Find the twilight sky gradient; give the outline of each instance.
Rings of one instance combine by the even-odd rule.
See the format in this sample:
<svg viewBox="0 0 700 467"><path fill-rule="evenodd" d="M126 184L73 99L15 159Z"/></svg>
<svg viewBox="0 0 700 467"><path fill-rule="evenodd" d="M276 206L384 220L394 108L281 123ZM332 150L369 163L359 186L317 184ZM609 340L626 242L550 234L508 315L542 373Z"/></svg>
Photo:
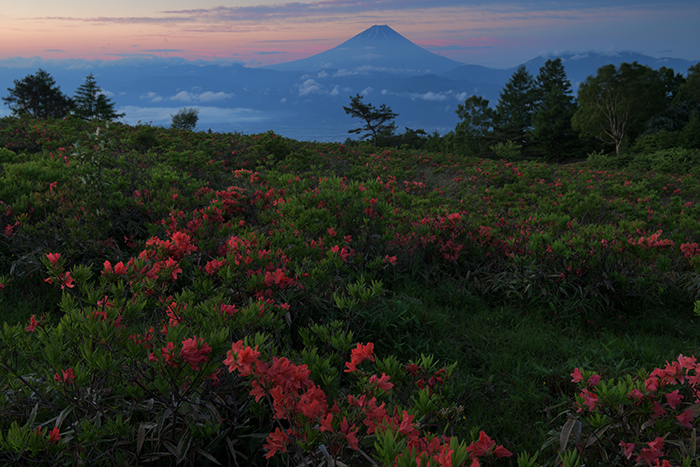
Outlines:
<svg viewBox="0 0 700 467"><path fill-rule="evenodd" d="M176 56L192 60L233 60L249 66L267 65L304 58L334 47L375 24L386 24L413 42L431 51L461 62L500 68L512 67L542 54L570 51L633 51L656 57L669 57L700 60L700 2L693 0L634 1L629 0L529 1L505 0L483 1L449 0L299 0L287 3L281 0L122 0L107 2L88 0L6 0L0 12L0 59L15 57L56 59L77 58L110 60L141 55Z"/></svg>

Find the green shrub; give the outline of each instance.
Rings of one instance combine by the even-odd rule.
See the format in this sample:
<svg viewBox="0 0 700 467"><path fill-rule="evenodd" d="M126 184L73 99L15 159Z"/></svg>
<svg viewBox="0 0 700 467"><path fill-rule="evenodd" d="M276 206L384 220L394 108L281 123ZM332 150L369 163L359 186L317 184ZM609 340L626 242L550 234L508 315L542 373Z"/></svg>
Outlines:
<svg viewBox="0 0 700 467"><path fill-rule="evenodd" d="M661 150L651 153L643 153L635 155L628 165L629 169L674 174L684 174L693 173L697 174L700 169L700 150L695 149L675 148Z"/></svg>

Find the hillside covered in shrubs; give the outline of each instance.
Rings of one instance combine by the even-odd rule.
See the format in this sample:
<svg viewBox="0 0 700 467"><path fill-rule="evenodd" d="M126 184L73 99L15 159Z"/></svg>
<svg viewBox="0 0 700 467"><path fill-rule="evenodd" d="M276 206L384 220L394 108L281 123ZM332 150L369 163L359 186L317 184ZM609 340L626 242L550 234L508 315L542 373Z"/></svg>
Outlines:
<svg viewBox="0 0 700 467"><path fill-rule="evenodd" d="M337 465L602 465L692 465L697 459L693 426L697 411L697 319L692 310L700 291L700 190L695 153L688 149L616 163L621 156L592 155L589 162L561 165L533 161L484 159L410 149L293 141L273 134L220 134L90 121L0 118L0 307L5 324L0 335L0 461L30 465Z"/></svg>

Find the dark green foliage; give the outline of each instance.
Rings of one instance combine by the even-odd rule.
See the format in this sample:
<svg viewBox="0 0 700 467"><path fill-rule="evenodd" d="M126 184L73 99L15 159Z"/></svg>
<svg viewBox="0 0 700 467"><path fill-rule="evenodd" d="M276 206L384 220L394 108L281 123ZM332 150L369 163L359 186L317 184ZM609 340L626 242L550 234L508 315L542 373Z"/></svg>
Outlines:
<svg viewBox="0 0 700 467"><path fill-rule="evenodd" d="M55 81L51 75L43 69L39 69L35 74L27 76L21 80L14 80L14 88L8 88L9 96L2 98L15 116L27 114L35 118L53 118L57 119L65 117L74 105L71 99L60 91L60 87L56 85Z"/></svg>
<svg viewBox="0 0 700 467"><path fill-rule="evenodd" d="M174 115L172 115L171 128L180 130L189 131L194 131L196 127L198 120L199 109L190 108L185 108L180 110Z"/></svg>
<svg viewBox="0 0 700 467"><path fill-rule="evenodd" d="M700 63L698 63L688 69L687 76L684 82L679 86L678 91L674 98L674 103L684 103L691 109L696 110L700 110Z"/></svg>
<svg viewBox="0 0 700 467"><path fill-rule="evenodd" d="M527 134L532 128L534 111L537 97L535 91L535 81L523 64L513 74L499 95L499 100L496 106L496 131L498 140L502 142L512 141L521 146L525 147L528 143Z"/></svg>
<svg viewBox="0 0 700 467"><path fill-rule="evenodd" d="M123 117L125 113L117 113L114 108L114 104L103 92L97 85L94 75L91 72L86 78L84 83L78 87L73 99L75 106L72 113L77 117L84 120L94 120L111 121Z"/></svg>
<svg viewBox="0 0 700 467"><path fill-rule="evenodd" d="M535 84L536 108L533 114L533 126L532 135L534 150L551 160L558 161L568 159L577 154L580 144L578 136L571 127L571 119L577 109L572 93L570 82L567 78L561 58L553 60L549 59L539 71Z"/></svg>
<svg viewBox="0 0 700 467"><path fill-rule="evenodd" d="M636 62L630 64L624 63L618 68L611 64L600 68L595 76L591 76L579 87L578 96L579 107L572 119L572 126L578 131L589 134L603 142L613 145L618 154L625 139L633 140L643 131L645 123L653 116L664 110L668 104L667 87L657 71Z"/></svg>
<svg viewBox="0 0 700 467"><path fill-rule="evenodd" d="M396 129L394 120L398 115L383 103L378 109L371 104L362 103L363 97L358 94L355 96L350 96L351 102L349 107L343 106L344 111L352 117L357 118L364 122L360 128L348 130L348 133L355 134L360 134L362 139L371 138L375 147L377 146L380 139L389 138L393 135Z"/></svg>
<svg viewBox="0 0 700 467"><path fill-rule="evenodd" d="M489 105L489 101L479 96L469 96L463 104L459 104L456 112L460 120L455 129L454 134L454 146L455 152L472 156L480 156L484 155L487 149L488 137L493 130L496 113Z"/></svg>

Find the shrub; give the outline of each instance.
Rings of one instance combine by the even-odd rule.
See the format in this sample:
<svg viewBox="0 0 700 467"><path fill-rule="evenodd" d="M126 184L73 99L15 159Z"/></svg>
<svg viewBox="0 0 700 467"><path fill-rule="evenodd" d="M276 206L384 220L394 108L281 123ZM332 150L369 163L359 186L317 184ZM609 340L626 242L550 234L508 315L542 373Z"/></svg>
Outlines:
<svg viewBox="0 0 700 467"><path fill-rule="evenodd" d="M190 131L194 131L196 127L198 120L199 109L190 108L185 108L178 111L175 115L171 115L171 128L179 130Z"/></svg>

